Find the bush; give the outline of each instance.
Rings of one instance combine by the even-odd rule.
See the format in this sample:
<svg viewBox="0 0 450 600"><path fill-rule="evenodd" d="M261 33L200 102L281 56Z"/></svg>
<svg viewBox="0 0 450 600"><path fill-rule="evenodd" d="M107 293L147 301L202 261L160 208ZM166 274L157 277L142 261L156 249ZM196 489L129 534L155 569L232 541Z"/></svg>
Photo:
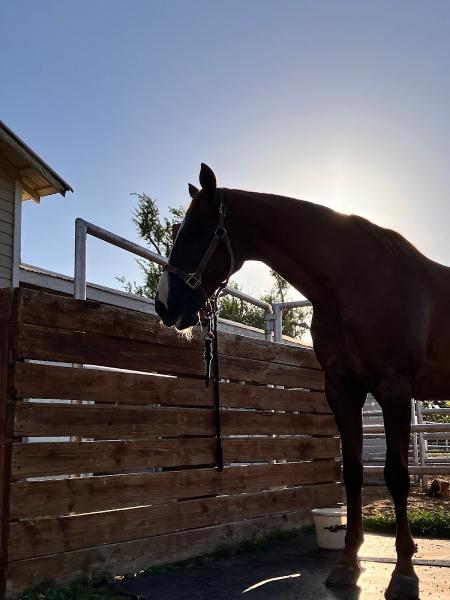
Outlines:
<svg viewBox="0 0 450 600"><path fill-rule="evenodd" d="M437 538L445 538L450 539L450 511L443 509L435 509L431 510L425 509L417 508L409 511L409 520L412 534L418 536ZM369 516L364 517L364 526L366 530L379 533L395 533L396 530L394 513L390 512L383 513L379 512Z"/></svg>

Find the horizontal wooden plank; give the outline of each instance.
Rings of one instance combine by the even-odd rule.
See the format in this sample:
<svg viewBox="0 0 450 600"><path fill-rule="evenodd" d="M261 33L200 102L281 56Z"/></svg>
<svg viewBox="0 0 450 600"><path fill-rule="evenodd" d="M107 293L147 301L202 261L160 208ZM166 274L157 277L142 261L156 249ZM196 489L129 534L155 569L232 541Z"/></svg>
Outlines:
<svg viewBox="0 0 450 600"><path fill-rule="evenodd" d="M179 471L92 477L80 477L68 479L20 482L11 484L11 497L10 516L11 520L44 516L54 516L116 509L150 504L161 500L250 492L289 486L337 481L340 476L339 464L332 460L324 460L317 462L254 465L239 467L226 467L222 473L212 468Z"/></svg>
<svg viewBox="0 0 450 600"><path fill-rule="evenodd" d="M114 575L133 573L151 566L177 561L212 552L227 543L234 543L248 539L256 539L275 531L298 528L311 523L310 511L300 511L277 515L271 515L230 524L215 526L97 547L92 549L75 551L28 560L10 562L8 574L7 597L11 598L27 588L33 587L50 578L57 583L64 583L85 576L91 577L97 573L107 573Z"/></svg>
<svg viewBox="0 0 450 600"><path fill-rule="evenodd" d="M304 413L300 414L268 412L238 411L229 410L221 412L222 420L222 430L224 435L244 435L267 434L290 435L337 435L337 431L334 419L331 415L313 414Z"/></svg>
<svg viewBox="0 0 450 600"><path fill-rule="evenodd" d="M131 440L33 443L13 443L11 475L13 479L42 476L92 472L130 471L156 467L192 466L214 464L215 439L211 438L180 438L168 440Z"/></svg>
<svg viewBox="0 0 450 600"><path fill-rule="evenodd" d="M18 443L13 445L11 475L13 479L42 476L90 472L105 472L162 467L205 465L214 463L215 440L207 438L201 439L183 439L166 440L138 440L31 443ZM335 438L255 438L251 439L223 439L224 462L247 462L275 460L307 460L333 458L339 456L339 440Z"/></svg>
<svg viewBox="0 0 450 600"><path fill-rule="evenodd" d="M16 406L14 424L14 436L71 436L94 437L100 439L114 439L156 436L195 436L214 435L214 418L212 409L199 409L167 408L64 404L19 402Z"/></svg>
<svg viewBox="0 0 450 600"><path fill-rule="evenodd" d="M341 485L334 483L319 485L305 486L280 490L190 500L117 511L111 511L50 519L39 519L13 522L10 526L9 549L9 560L18 560L82 549L95 546L166 534L178 531L240 521L272 514L294 512L299 510L333 504L342 498Z"/></svg>
<svg viewBox="0 0 450 600"><path fill-rule="evenodd" d="M110 336L151 343L201 350L203 349L203 333L195 327L193 340L187 340L171 329L164 326L157 317L93 301L81 301L50 294L40 293L29 290L22 290L20 298L20 320L25 323L56 328L83 331L102 335L106 332ZM219 340L219 352L228 355L269 362L275 362L306 368L321 369L312 349L304 346L292 347L288 345L275 344L243 336L221 333Z"/></svg>
<svg viewBox="0 0 450 600"><path fill-rule="evenodd" d="M82 404L63 404L28 402L20 402L16 405L13 431L15 436L40 436L44 437L61 436L71 436L94 437L98 439L114 439L159 436L165 437L211 435L215 433L214 414L212 409L138 407ZM337 435L334 418L330 415L304 413L300 414L233 410L224 410L221 414L223 435L283 434L288 435Z"/></svg>
<svg viewBox="0 0 450 600"><path fill-rule="evenodd" d="M17 358L83 364L88 364L148 372L156 371L202 377L202 352L187 348L163 347L153 344L149 344L133 340L127 340L77 331L53 329L45 327L24 324L20 324L17 333Z"/></svg>
<svg viewBox="0 0 450 600"><path fill-rule="evenodd" d="M166 377L150 374L130 373L87 368L83 369L22 362L18 362L16 366L15 383L15 396L21 398L65 399L137 405L153 403L157 404L181 406L214 406L211 391L206 388L202 379ZM322 392L313 392L304 390L284 389L261 386L221 383L221 405L228 407L270 409L305 412L330 413L328 405Z"/></svg>
<svg viewBox="0 0 450 600"><path fill-rule="evenodd" d="M235 462L240 462L268 460L286 460L291 461L336 458L340 457L340 443L338 438L329 437L313 438L281 438L223 439L224 456L226 461Z"/></svg>
<svg viewBox="0 0 450 600"><path fill-rule="evenodd" d="M17 358L98 365L147 372L155 371L170 374L203 377L203 352L192 348L160 346L139 341L67 330L53 329L34 325L20 324L18 328L17 341ZM322 371L225 355L220 357L220 376L226 379L242 380L267 384L284 385L291 387L301 387L322 392L324 388L324 380Z"/></svg>

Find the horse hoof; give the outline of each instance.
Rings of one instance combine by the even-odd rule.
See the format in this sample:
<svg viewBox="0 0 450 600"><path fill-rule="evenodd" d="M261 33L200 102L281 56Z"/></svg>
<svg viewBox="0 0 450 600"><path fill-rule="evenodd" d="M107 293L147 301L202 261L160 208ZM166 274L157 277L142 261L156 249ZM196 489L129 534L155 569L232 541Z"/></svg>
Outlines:
<svg viewBox="0 0 450 600"><path fill-rule="evenodd" d="M419 579L415 576L407 576L393 573L389 585L385 593L386 600L419 600Z"/></svg>
<svg viewBox="0 0 450 600"><path fill-rule="evenodd" d="M330 587L351 587L356 586L358 580L361 573L361 569L340 565L335 565L332 570L326 581L326 585Z"/></svg>

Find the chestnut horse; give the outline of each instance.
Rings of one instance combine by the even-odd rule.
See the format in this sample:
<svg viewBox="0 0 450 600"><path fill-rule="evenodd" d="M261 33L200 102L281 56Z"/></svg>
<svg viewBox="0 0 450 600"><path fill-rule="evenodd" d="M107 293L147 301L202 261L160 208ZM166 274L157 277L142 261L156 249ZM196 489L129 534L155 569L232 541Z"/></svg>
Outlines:
<svg viewBox="0 0 450 600"><path fill-rule="evenodd" d="M343 551L326 582L332 586L351 586L356 584L360 571L357 554L363 540L361 493L363 478L362 453L362 408L368 391L374 395L383 410L387 449L384 474L395 505L397 562L386 592L386 599L418 599L419 587L412 560L416 547L412 538L407 517L407 498L409 493L408 454L410 432L411 398L436 399L450 396L450 314L446 305L450 294L450 269L426 258L398 233L375 225L360 216L341 214L323 206L286 197L217 187L214 172L203 163L200 174L201 190L189 185L192 201L176 239L167 268L160 279L155 308L165 324L182 330L197 323L200 311L211 296L248 259L266 263L309 299L314 308L311 330L315 353L324 371L326 398L335 417L342 441L343 473L347 497L348 527Z"/></svg>

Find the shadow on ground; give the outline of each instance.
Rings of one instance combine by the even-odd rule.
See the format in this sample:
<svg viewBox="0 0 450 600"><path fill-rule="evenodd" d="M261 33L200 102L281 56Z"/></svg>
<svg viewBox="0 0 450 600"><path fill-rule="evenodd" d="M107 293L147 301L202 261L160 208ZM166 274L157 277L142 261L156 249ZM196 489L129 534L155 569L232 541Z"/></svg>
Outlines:
<svg viewBox="0 0 450 600"><path fill-rule="evenodd" d="M389 556L384 562L369 559L363 563L365 570L360 579L360 589L338 589L328 588L323 584L337 555L334 551L319 550L313 535L303 534L293 539L271 542L261 550L243 553L235 557L208 562L195 567L183 567L164 573L133 578L114 585L114 590L130 598L142 600L329 600L381 600L394 566L387 551L383 556ZM417 568L418 573L426 582L426 588L420 598L445 598L450 574L450 568L423 565ZM372 547L394 546L394 539L381 536L370 536Z"/></svg>

